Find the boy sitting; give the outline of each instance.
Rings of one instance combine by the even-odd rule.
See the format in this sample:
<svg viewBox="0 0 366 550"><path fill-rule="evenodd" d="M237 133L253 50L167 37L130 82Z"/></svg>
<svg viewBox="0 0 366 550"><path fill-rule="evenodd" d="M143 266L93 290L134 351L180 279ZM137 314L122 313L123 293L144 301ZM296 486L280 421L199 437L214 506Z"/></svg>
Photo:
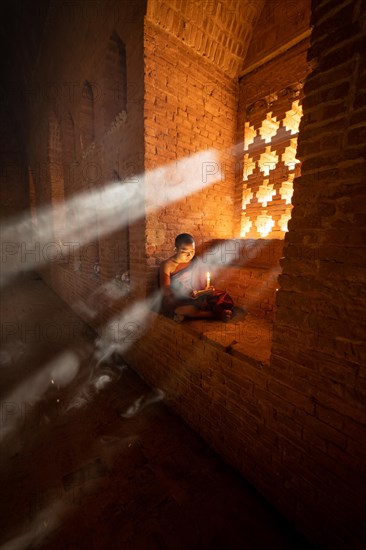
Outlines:
<svg viewBox="0 0 366 550"><path fill-rule="evenodd" d="M232 318L233 301L225 291L217 290L212 287L207 287L204 282L204 274L200 268L199 262L195 257L195 242L193 236L187 233L182 233L175 238L175 254L160 264L159 281L163 296L163 312L178 321L182 321L185 317L192 318L214 318L226 321ZM200 293L199 289L204 289L208 292Z"/></svg>

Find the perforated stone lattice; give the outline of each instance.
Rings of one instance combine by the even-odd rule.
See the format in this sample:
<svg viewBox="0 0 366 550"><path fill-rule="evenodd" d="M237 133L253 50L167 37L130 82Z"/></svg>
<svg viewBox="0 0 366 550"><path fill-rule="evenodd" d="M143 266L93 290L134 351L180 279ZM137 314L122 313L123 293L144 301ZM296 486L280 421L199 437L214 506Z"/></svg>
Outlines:
<svg viewBox="0 0 366 550"><path fill-rule="evenodd" d="M297 90L285 98L283 93L275 96L276 100L269 103L263 100L252 106L244 128L244 155L242 205L241 236L248 238L283 238L286 231L292 208L291 202L294 178L300 175L300 162L296 157L297 141L299 126L302 114L301 95L301 89L297 84Z"/></svg>

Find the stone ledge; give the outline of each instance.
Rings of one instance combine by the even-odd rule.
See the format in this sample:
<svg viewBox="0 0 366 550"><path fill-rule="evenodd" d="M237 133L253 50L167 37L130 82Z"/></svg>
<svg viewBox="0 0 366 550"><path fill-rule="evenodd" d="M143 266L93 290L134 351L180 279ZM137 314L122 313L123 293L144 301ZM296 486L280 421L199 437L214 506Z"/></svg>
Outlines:
<svg viewBox="0 0 366 550"><path fill-rule="evenodd" d="M244 360L254 366L269 364L271 348L273 323L269 320L256 317L248 313L244 319L234 319L226 323L215 320L185 320L181 323L177 323L161 314L157 314L162 319L164 319L178 330L182 330L239 359Z"/></svg>

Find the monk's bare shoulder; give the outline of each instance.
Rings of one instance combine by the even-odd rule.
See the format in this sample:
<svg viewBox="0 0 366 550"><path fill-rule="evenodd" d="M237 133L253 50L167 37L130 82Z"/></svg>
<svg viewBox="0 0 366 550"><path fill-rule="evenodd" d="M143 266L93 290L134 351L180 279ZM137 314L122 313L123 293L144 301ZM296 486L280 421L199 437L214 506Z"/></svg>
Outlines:
<svg viewBox="0 0 366 550"><path fill-rule="evenodd" d="M161 263L161 271L169 275L175 270L177 264L173 260L172 258L169 258Z"/></svg>

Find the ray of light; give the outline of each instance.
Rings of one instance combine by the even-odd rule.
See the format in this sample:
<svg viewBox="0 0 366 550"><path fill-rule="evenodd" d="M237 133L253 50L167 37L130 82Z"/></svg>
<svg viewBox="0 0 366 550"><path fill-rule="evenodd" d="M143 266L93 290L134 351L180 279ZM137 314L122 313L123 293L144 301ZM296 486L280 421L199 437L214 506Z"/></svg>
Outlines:
<svg viewBox="0 0 366 550"><path fill-rule="evenodd" d="M68 350L60 354L47 364L38 372L34 375L29 377L17 386L15 390L4 398L2 405L2 413L0 437L0 442L14 429L29 411L29 408L36 404L50 387L52 384L56 387L64 387L70 383L75 377L79 370L80 362L76 353Z"/></svg>
<svg viewBox="0 0 366 550"><path fill-rule="evenodd" d="M38 548L42 543L42 541L58 528L62 521L65 510L65 505L61 499L54 502L49 506L41 510L32 521L30 525L25 524L21 534L17 535L10 539L1 546L1 550L24 550L28 548Z"/></svg>
<svg viewBox="0 0 366 550"><path fill-rule="evenodd" d="M64 211L65 203L40 208L37 214L37 232L34 239L30 238L33 230L33 222L27 214L12 220L2 227L1 235L3 264L12 259L20 270L29 270L52 259L58 254L62 253L61 245L70 251L70 247L87 243L91 240L95 224L95 212L97 212L98 236L101 237L139 219L150 213L213 184L222 177L218 162L218 151L208 150L178 161L174 164L156 168L137 178L144 185L134 182L112 182L102 187L71 197L67 202L67 208L78 213L73 223L57 229L57 239L55 243L54 220L61 219L58 210ZM3 283L9 282L10 273L7 278L3 278ZM75 244L75 234L78 240Z"/></svg>

